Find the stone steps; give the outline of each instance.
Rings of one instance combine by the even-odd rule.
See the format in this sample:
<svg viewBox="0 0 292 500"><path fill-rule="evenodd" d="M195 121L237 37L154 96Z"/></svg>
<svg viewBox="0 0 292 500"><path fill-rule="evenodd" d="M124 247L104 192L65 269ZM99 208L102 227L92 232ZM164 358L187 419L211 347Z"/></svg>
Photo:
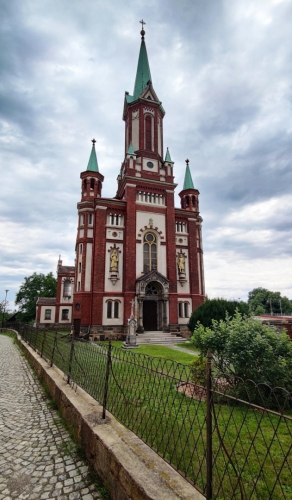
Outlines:
<svg viewBox="0 0 292 500"><path fill-rule="evenodd" d="M142 334L138 334L137 337L137 344L140 345L144 344L167 345L173 345L179 343L183 343L189 340L182 337L179 335L172 335L169 333L167 333L159 331L160 332L154 331L156 332L146 332Z"/></svg>

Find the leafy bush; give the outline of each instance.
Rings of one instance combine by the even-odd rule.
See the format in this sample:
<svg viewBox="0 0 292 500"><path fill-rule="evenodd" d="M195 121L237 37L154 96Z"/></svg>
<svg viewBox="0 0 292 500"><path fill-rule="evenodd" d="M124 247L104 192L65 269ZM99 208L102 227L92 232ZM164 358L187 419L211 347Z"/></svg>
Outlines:
<svg viewBox="0 0 292 500"><path fill-rule="evenodd" d="M272 326L262 324L260 320L245 316L236 311L234 318L227 315L224 321L213 320L210 328L200 324L194 331L191 341L200 351L201 356L206 356L208 349L212 351L215 366L222 372L226 373L227 377L239 377L244 380L251 379L257 384L262 383L267 384L272 387L282 387L292 392L292 343L286 333L278 334Z"/></svg>
<svg viewBox="0 0 292 500"><path fill-rule="evenodd" d="M192 381L200 385L205 386L206 378L206 358L202 356L195 358L190 364L190 377Z"/></svg>
<svg viewBox="0 0 292 500"><path fill-rule="evenodd" d="M212 320L224 320L227 312L229 316L234 316L236 309L243 314L248 314L248 307L245 302L235 301L230 301L223 299L218 298L216 299L208 299L194 311L191 316L188 324L188 328L193 332L198 323L199 323L206 327L210 327L212 324Z"/></svg>

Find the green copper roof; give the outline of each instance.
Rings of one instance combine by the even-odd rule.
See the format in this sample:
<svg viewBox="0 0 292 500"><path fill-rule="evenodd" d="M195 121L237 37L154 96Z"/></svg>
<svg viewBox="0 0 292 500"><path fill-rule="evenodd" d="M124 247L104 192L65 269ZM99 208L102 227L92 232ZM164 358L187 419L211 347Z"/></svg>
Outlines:
<svg viewBox="0 0 292 500"><path fill-rule="evenodd" d="M183 190L192 189L194 189L193 181L191 175L191 173L189 167L188 162L187 162L185 175L184 182Z"/></svg>
<svg viewBox="0 0 292 500"><path fill-rule="evenodd" d="M142 38L140 50L138 63L136 76L134 90L133 95L134 99L138 98L147 85L148 81L152 81L151 76L146 47L143 35Z"/></svg>
<svg viewBox="0 0 292 500"><path fill-rule="evenodd" d="M135 154L132 143L131 141L128 149L127 154L133 155Z"/></svg>
<svg viewBox="0 0 292 500"><path fill-rule="evenodd" d="M165 161L170 162L172 162L168 147L167 148L165 159Z"/></svg>
<svg viewBox="0 0 292 500"><path fill-rule="evenodd" d="M95 148L95 142L97 142L93 139L92 143L93 143L91 152L87 168L87 171L99 172L98 165Z"/></svg>

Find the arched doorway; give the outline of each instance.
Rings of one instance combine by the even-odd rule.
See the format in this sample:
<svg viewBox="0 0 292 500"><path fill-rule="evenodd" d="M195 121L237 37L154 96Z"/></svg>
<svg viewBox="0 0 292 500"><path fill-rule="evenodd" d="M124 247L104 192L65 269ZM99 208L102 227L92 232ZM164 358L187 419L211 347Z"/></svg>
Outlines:
<svg viewBox="0 0 292 500"><path fill-rule="evenodd" d="M144 331L156 331L162 329L162 320L161 313L162 309L160 305L162 293L162 287L160 283L155 281L152 281L146 285L145 292L145 297L143 301L143 321Z"/></svg>
<svg viewBox="0 0 292 500"><path fill-rule="evenodd" d="M169 283L167 279L155 270L147 273L142 277L137 280L137 284L136 293L138 305L138 323L137 332L141 333L145 331L168 331L168 321L167 317L168 307L168 287Z"/></svg>

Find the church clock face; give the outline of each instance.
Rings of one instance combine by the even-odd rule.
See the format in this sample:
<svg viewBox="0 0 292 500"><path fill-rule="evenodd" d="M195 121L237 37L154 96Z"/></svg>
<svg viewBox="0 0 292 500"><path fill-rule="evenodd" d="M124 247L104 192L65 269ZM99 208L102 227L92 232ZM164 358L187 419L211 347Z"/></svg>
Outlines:
<svg viewBox="0 0 292 500"><path fill-rule="evenodd" d="M148 161L150 162L147 162L147 167L149 168L153 168L153 166L154 166L152 162Z"/></svg>

